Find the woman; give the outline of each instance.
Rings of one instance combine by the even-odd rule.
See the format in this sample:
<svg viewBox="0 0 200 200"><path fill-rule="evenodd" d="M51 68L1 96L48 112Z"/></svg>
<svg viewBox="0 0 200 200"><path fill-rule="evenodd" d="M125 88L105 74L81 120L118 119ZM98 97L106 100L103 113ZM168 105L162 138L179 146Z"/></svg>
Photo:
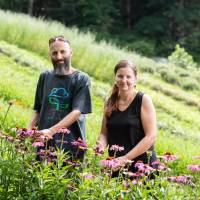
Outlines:
<svg viewBox="0 0 200 200"><path fill-rule="evenodd" d="M131 61L125 60L121 60L115 67L114 71L115 75L115 83L113 87L112 92L105 105L105 110L100 135L97 141L95 149L98 153L103 152L107 145L109 146L109 156L114 156L114 151L110 150L111 145L116 145L123 146L125 150L116 152L117 161L122 165L128 160L133 160L131 171L136 172L134 165L139 160L150 164L156 160L156 155L153 149L153 145L155 141L156 137L156 115L154 106L150 97L146 94L141 93L136 89L136 85L137 73L136 67Z"/></svg>

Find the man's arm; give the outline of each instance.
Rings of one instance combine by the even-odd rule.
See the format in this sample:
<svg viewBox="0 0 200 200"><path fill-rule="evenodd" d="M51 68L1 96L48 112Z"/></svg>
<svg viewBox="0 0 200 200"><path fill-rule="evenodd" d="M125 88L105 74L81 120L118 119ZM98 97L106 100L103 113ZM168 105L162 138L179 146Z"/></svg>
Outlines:
<svg viewBox="0 0 200 200"><path fill-rule="evenodd" d="M30 130L34 128L36 125L38 121L40 114L39 112L35 111L34 111L32 115L31 119L27 128L28 129Z"/></svg>
<svg viewBox="0 0 200 200"><path fill-rule="evenodd" d="M68 114L59 122L53 126L48 129L45 129L41 130L44 135L50 138L52 138L54 134L56 134L57 131L62 128L66 127L66 128L70 126L72 124L80 117L81 113L80 111L75 109L75 110L72 111Z"/></svg>

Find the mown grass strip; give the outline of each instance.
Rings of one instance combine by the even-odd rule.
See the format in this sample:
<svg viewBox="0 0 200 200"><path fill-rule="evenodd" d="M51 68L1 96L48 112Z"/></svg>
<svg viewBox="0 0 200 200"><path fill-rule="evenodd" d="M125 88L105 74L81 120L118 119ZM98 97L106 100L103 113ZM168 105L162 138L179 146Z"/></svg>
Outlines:
<svg viewBox="0 0 200 200"><path fill-rule="evenodd" d="M183 101L186 104L192 106L197 106L200 110L200 99L197 93L195 96L194 92L186 91L180 89L180 87L167 83L162 80L158 77L152 76L146 73L141 73L143 74L139 74L139 83L140 83L145 86L146 84L154 90L161 92L168 96L172 97L174 99L179 101ZM18 63L23 66L27 66L34 69L41 71L48 68L52 68L51 63L47 60L33 53L19 48L14 45L9 44L4 41L0 41L0 49L2 53L7 55L11 57ZM103 86L103 84L96 84L96 82L93 83L94 87L97 88L96 85L100 86L101 85L103 87L98 88L98 90L95 89L96 92L101 95L105 98L105 90L106 88L108 92L108 86Z"/></svg>
<svg viewBox="0 0 200 200"><path fill-rule="evenodd" d="M49 58L48 51L48 39L53 36L64 34L71 42L73 50L74 48L73 63L74 66L79 66L83 70L98 79L110 82L112 75L112 68L120 59L124 58L128 58L132 59L136 61L138 65L145 66L151 65L153 66L155 62L149 59L145 58L141 58L141 56L136 54L126 52L118 49L112 45L103 42L100 44L94 42L94 37L90 33L84 34L79 33L77 29L68 29L60 23L51 21L44 21L41 19L32 18L25 15L6 12L0 10L0 21L1 25L0 34L0 39L8 42L12 44L17 44L18 46L37 53L47 59ZM13 26L15 28L13 31Z"/></svg>
<svg viewBox="0 0 200 200"><path fill-rule="evenodd" d="M161 154L167 150L178 154L184 162L184 164L191 162L192 156L195 156L199 151L199 146L194 143L194 139L190 137L185 137L185 130L183 126L184 133L183 135L181 129L179 132L174 129L173 123L174 117L166 111L164 116L162 110L158 109L158 118L160 122L166 122L165 125L159 128L158 140L156 144L156 149L158 152L158 154ZM93 85L92 95L93 103L93 113L88 115L87 116L87 131L86 135L88 144L92 147L94 144L100 131L103 112L103 107L104 101L102 97L107 95L106 94L110 88L110 86L102 87L100 82L95 82L94 80ZM5 125L7 132L11 128L18 126L26 127L31 115L32 111L31 107L26 107L16 104L11 107ZM3 55L0 59L2 62L6 60L6 64L4 70L6 67L11 70L13 75L18 71L22 78L24 76L33 80L36 80L39 72L31 73L31 68L27 68L16 64L12 58ZM8 105L7 101L0 99L0 105L1 109L0 120L2 121L6 111ZM31 88L34 89L32 80L30 85L24 85L26 89L22 91L21 96ZM176 167L176 173L184 171L185 169L181 163ZM185 152L184 149L181 153L181 148L185 145L193 148L189 151ZM24 83L20 77L14 86L23 85L26 81ZM171 145L171 140L175 141L179 141L182 145L181 146L177 145L175 149L175 144ZM16 96L15 92L18 90L14 89L10 94L10 98L8 99L12 99ZM5 81L9 87L13 84L10 80ZM96 91L99 91L99 88L103 89L97 97ZM26 102L25 98L21 101ZM139 87L143 88L139 84ZM151 92L150 88L148 92ZM94 83L96 84L94 87ZM24 103L25 105L28 103ZM172 139L176 138L176 140ZM12 78L15 79L15 77Z"/></svg>
<svg viewBox="0 0 200 200"><path fill-rule="evenodd" d="M18 103L26 107L31 107L33 106L33 102L37 79L36 77L40 75L39 74L38 72L33 70L32 71L17 64L10 59L6 56L0 54L0 66L1 64L0 73L1 78L0 81L0 96L4 98L5 100L16 99Z"/></svg>
<svg viewBox="0 0 200 200"><path fill-rule="evenodd" d="M167 83L163 81L158 77L153 77L148 74L143 73L140 77L139 75L139 81L143 86L147 85L147 86L152 88L152 90L155 90L164 94L178 101L182 101L186 104L190 106L193 106L198 107L199 111L200 109L200 93L198 92L186 91L179 88L181 87L175 86L177 85Z"/></svg>
<svg viewBox="0 0 200 200"><path fill-rule="evenodd" d="M156 93L158 92L154 91L147 87L140 86L140 88L151 96L159 114L160 112L160 114L164 113L167 114L167 118L158 118L158 120L160 119L163 121L168 121L168 120L172 123L168 123L170 127L176 126L178 127L182 127L183 131L185 128L188 135L188 132L190 136L194 136L195 138L199 137L197 133L199 133L200 128L199 121L200 119L199 112L198 108L194 107L187 106L183 103L179 101L174 100L167 96L161 93Z"/></svg>
<svg viewBox="0 0 200 200"><path fill-rule="evenodd" d="M15 62L23 66L29 67L35 70L43 71L44 70L48 68L50 68L51 64L50 60L47 60L42 57L38 55L33 52L30 52L26 50L19 48L15 45L8 44L8 43L4 41L0 41L0 53L1 53L8 56L13 58Z"/></svg>
<svg viewBox="0 0 200 200"><path fill-rule="evenodd" d="M69 29L57 22L51 21L45 21L41 19L32 18L26 15L7 12L0 10L0 22L1 26L0 33L0 39L34 52L47 59L49 59L48 44L48 39L52 36L64 34L70 41L75 52L73 56L73 65L78 67L92 76L97 79L105 82L112 83L113 79L113 68L120 59L128 59L133 60L137 65L140 72L147 72L152 75L159 74L165 81L169 82L178 80L180 87L190 89L199 90L199 86L198 84L199 79L197 75L199 71L195 69L191 69L189 74L187 70L181 69L171 64L157 63L151 59L145 58L134 52L129 52L124 49L120 49L111 44L104 42L97 43L95 40L94 35L88 32L87 34L80 33L77 29ZM193 83L190 83L192 79Z"/></svg>
<svg viewBox="0 0 200 200"><path fill-rule="evenodd" d="M28 68L22 66L15 63L15 61L6 56L2 55L0 63L2 67L0 71L2 75L5 74L0 82L1 88L1 93L6 100L13 98L17 99L17 103L32 107L36 85L37 80L39 75L39 71L35 71L32 67ZM176 107L181 105L181 103L178 103L165 95L161 95L157 96L157 93L153 92L150 87L148 93L154 97L154 101L157 108L161 108L173 119L169 121L177 120L177 127L183 127L182 129L178 128L174 128L173 123L170 126L168 122L167 125L161 127L166 129L166 127L174 133L185 135L193 136L197 137L195 133L199 129L198 117L196 118L197 113L192 112L193 118L190 113L185 118L185 113L177 112ZM110 88L109 85L103 84L99 82L92 80L92 90L95 95L105 98L107 95ZM183 104L181 110L189 110ZM145 86L144 91L148 90ZM166 121L166 119L161 119L162 121ZM169 105L168 102L172 102ZM192 111L190 107L189 109L191 111Z"/></svg>

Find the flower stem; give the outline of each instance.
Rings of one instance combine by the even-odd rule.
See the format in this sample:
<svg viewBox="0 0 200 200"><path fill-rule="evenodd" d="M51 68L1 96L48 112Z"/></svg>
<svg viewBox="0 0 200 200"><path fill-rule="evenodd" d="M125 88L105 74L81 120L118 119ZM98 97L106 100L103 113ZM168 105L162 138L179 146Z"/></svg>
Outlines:
<svg viewBox="0 0 200 200"><path fill-rule="evenodd" d="M61 143L61 147L60 148L62 152L63 141L64 139L64 133L62 133Z"/></svg>
<svg viewBox="0 0 200 200"><path fill-rule="evenodd" d="M6 120L7 116L11 106L11 104L9 104L8 108L4 117L3 121L1 125L1 129L3 129L4 124Z"/></svg>

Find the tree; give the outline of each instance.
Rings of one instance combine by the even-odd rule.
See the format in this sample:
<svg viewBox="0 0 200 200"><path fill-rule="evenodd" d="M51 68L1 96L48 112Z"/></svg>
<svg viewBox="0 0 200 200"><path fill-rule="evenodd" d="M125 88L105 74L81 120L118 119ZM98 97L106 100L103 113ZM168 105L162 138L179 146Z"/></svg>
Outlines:
<svg viewBox="0 0 200 200"><path fill-rule="evenodd" d="M34 0L29 0L28 13L28 14L32 16L33 14L33 8Z"/></svg>

